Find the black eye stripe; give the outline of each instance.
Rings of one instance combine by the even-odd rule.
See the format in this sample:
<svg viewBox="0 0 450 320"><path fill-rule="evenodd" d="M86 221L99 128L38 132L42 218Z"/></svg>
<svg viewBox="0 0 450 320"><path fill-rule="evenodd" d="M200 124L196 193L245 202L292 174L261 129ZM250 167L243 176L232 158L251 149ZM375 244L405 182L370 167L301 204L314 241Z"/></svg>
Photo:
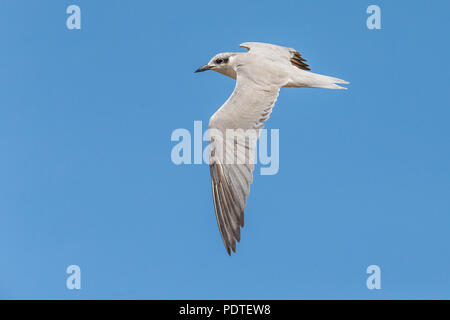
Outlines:
<svg viewBox="0 0 450 320"><path fill-rule="evenodd" d="M215 60L215 63L218 64L226 63L228 62L228 58L225 58L221 59L223 58L219 58Z"/></svg>

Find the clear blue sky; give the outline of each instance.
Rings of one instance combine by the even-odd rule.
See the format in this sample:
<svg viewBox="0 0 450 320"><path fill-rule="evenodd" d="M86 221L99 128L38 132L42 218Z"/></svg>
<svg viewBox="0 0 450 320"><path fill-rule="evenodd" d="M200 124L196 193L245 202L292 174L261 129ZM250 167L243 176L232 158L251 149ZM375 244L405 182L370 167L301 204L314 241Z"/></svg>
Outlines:
<svg viewBox="0 0 450 320"><path fill-rule="evenodd" d="M0 5L0 291L0 298L81 299L108 298L141 299L311 299L450 298L450 166L449 23L450 2L440 1L161 1L1 0ZM238 44L248 41L270 42L299 49L315 72L337 76L351 82L347 91L283 88L267 128L280 128L280 172L273 176L255 176L246 212L246 223L236 255L227 256L214 217L208 165L175 166L170 159L172 129L193 127L193 120L207 121L233 90L234 81L213 72L194 74L194 70L220 51L239 51ZM82 269L82 290L66 290L66 267L75 263ZM66 6L77 3L82 9L82 30L66 29ZM366 29L366 7L372 3L381 6L382 30ZM367 265L380 265L382 273L382 290L366 289Z"/></svg>

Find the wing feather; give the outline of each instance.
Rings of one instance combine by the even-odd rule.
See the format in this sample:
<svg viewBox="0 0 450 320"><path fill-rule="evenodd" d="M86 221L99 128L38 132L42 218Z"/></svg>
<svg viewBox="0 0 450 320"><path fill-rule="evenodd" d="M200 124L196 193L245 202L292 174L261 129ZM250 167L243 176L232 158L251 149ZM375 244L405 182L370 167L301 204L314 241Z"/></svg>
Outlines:
<svg viewBox="0 0 450 320"><path fill-rule="evenodd" d="M286 64L292 65L300 69L310 71L309 65L305 63L306 61L301 55L298 51L292 48L285 47L272 44L256 42L247 42L240 44L240 47L246 48L250 52L262 55L270 59L278 61L282 61Z"/></svg>
<svg viewBox="0 0 450 320"><path fill-rule="evenodd" d="M239 242L241 237L240 228L244 226L244 212L246 205L246 201L250 191L250 185L253 180L252 172L254 167L254 153L260 129L264 126L263 122L268 119L278 96L280 85L261 84L251 79L251 74L243 68L238 68L236 86L232 94L225 104L213 115L210 121L210 134L210 170L215 211L219 229L226 249L229 255L236 250L236 241ZM235 129L235 135L231 140L227 134L229 129ZM235 161L230 163L230 158Z"/></svg>

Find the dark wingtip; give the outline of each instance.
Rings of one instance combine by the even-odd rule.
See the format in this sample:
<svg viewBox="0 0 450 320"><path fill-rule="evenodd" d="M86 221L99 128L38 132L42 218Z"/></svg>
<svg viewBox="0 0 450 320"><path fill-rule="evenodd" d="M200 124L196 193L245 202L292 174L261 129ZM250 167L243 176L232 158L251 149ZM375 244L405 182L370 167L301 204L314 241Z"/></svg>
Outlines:
<svg viewBox="0 0 450 320"><path fill-rule="evenodd" d="M303 70L311 71L308 64L305 63L307 60L304 59L299 52L296 51L290 60L292 64L293 65Z"/></svg>

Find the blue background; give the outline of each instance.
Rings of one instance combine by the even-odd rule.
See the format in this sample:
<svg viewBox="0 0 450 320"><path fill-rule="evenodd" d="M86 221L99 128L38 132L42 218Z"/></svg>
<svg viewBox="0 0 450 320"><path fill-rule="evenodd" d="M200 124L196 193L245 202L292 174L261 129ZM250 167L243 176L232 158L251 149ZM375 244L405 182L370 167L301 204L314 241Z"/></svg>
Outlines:
<svg viewBox="0 0 450 320"><path fill-rule="evenodd" d="M450 298L450 211L449 44L448 39L450 2L438 1L156 1L32 1L4 0L0 1L0 281L0 298L120 299L332 299ZM172 131L177 128L193 129L193 120L203 120L204 130L210 117L232 92L235 81L213 72L194 75L193 71L221 51L240 51L238 44L248 41L263 41L297 48L307 60L314 72L340 77L351 82L347 91L283 88L267 128L280 128L280 172L273 176L255 176L246 211L246 223L236 255L227 256L214 217L208 165L174 165L170 159ZM66 290L66 267L74 263L82 267L82 290ZM66 7L72 3L82 7L82 30L66 29ZM382 267L382 290L366 289L366 267L372 264ZM381 6L383 30L368 30L366 9L371 3Z"/></svg>

